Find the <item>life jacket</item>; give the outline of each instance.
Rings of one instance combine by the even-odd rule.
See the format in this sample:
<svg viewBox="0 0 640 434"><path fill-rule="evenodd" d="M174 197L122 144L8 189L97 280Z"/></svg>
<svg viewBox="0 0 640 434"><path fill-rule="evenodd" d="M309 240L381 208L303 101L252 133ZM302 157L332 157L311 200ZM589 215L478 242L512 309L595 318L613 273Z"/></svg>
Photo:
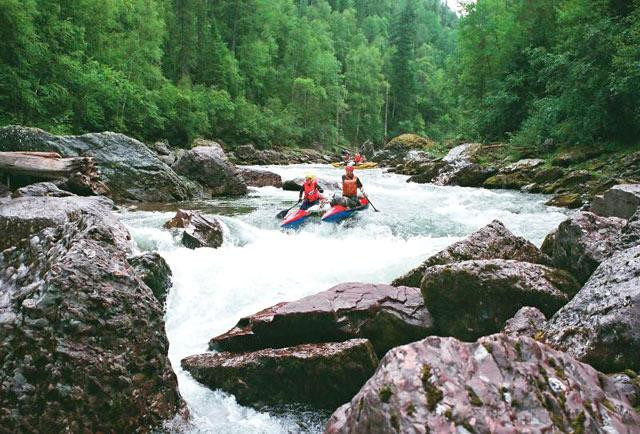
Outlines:
<svg viewBox="0 0 640 434"><path fill-rule="evenodd" d="M350 197L356 197L357 195L357 183L358 179L354 174L353 177L349 178L345 176L343 183L343 187L342 192L343 196Z"/></svg>
<svg viewBox="0 0 640 434"><path fill-rule="evenodd" d="M320 199L320 195L319 191L317 187L317 180L314 180L310 182L305 181L303 185L304 191L304 199L310 202L314 202Z"/></svg>
<svg viewBox="0 0 640 434"><path fill-rule="evenodd" d="M354 162L356 163L360 163L362 161L362 157L359 153L354 156Z"/></svg>

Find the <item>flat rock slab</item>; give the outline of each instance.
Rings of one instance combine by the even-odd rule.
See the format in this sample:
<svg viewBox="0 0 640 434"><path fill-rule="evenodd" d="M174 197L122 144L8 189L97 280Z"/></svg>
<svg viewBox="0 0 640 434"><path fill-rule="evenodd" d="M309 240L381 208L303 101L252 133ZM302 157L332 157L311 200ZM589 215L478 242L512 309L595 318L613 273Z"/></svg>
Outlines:
<svg viewBox="0 0 640 434"><path fill-rule="evenodd" d="M365 338L370 340L378 355L382 355L392 347L424 338L432 332L432 319L424 304L420 291L416 288L356 283L346 283L334 287L326 291L292 302L281 303L240 320L234 328L210 341L210 348L229 351L243 351L267 348L279 348L305 343L340 341L353 338Z"/></svg>
<svg viewBox="0 0 640 434"><path fill-rule="evenodd" d="M213 389L220 389L234 395L240 404L258 406L278 404L297 403L308 404L316 407L333 409L350 400L353 396L374 372L379 362L371 344L366 339L354 339L338 343L307 344L286 348L262 350L240 354L226 352L214 354L209 353L187 357L181 361L182 368L190 372L196 380Z"/></svg>
<svg viewBox="0 0 640 434"><path fill-rule="evenodd" d="M640 432L640 415L632 408L625 394L617 386L616 382L588 365L579 362L568 355L527 337L513 338L499 334L482 338L474 343L463 343L453 338L429 337L422 341L393 349L382 360L375 374L349 403L339 408L329 420L325 433L477 433L606 432L629 433Z"/></svg>
<svg viewBox="0 0 640 434"><path fill-rule="evenodd" d="M598 215L618 217L628 219L637 211L640 206L640 184L624 184L617 185L608 190L601 196L596 197L591 204L591 211Z"/></svg>
<svg viewBox="0 0 640 434"><path fill-rule="evenodd" d="M608 258L620 248L622 231L626 223L624 219L613 217L602 217L590 212L578 212L560 224L557 230L548 235L543 244L543 251L551 257L554 266L568 271L582 283L586 282L601 262Z"/></svg>
<svg viewBox="0 0 640 434"><path fill-rule="evenodd" d="M402 285L406 286L419 287L425 270L433 265L441 265L469 260L492 259L510 259L528 262L546 264L549 260L537 247L525 239L512 234L499 220L495 220L488 225L471 234L465 239L455 243L438 253L430 257L419 266L393 281L391 285L398 286Z"/></svg>
<svg viewBox="0 0 640 434"><path fill-rule="evenodd" d="M474 340L481 336L500 331L505 324L521 307L528 306L536 307L549 317L570 300L578 291L580 287L576 280L564 271L537 264L507 260L478 260L430 267L426 270L422 284L422 293L427 307L433 316L438 334L456 337L465 340Z"/></svg>
<svg viewBox="0 0 640 434"><path fill-rule="evenodd" d="M601 264L586 284L570 302L550 318L545 328L547 342L556 347L567 352L578 359L606 372L620 371L628 368L640 371L640 245L630 249L619 252Z"/></svg>
<svg viewBox="0 0 640 434"><path fill-rule="evenodd" d="M110 212L114 207L113 202L103 197L82 197L76 196L59 198L44 196L37 197L23 197L4 201L0 209L0 251L16 245L22 239L28 238L45 228L61 226L66 223L77 220L84 214L98 216L102 219L110 222L110 226L116 230L122 227L115 216ZM122 231L121 236L115 239L129 238L128 232ZM124 249L128 250L129 246L120 245Z"/></svg>

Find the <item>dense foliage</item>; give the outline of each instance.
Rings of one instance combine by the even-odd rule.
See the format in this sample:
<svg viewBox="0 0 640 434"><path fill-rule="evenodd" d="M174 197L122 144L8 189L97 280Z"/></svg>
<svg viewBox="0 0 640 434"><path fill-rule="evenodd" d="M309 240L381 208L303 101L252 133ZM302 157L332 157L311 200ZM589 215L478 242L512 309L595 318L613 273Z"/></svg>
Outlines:
<svg viewBox="0 0 640 434"><path fill-rule="evenodd" d="M539 145L549 138L561 143L589 145L600 142L637 145L640 130L640 0L479 0L474 4L469 5L466 16L460 21L457 60L457 90L464 121L464 130L469 135L482 140L504 140L510 138L517 143L528 146Z"/></svg>
<svg viewBox="0 0 640 434"><path fill-rule="evenodd" d="M439 138L453 126L453 98L445 69L447 60L454 49L456 16L438 0L98 0L0 0L0 124L15 123L38 126L57 132L118 131L149 140L165 138L176 144L186 144L197 135L215 137L234 143L253 141L257 144L354 144L369 140L380 144L386 136L408 129Z"/></svg>

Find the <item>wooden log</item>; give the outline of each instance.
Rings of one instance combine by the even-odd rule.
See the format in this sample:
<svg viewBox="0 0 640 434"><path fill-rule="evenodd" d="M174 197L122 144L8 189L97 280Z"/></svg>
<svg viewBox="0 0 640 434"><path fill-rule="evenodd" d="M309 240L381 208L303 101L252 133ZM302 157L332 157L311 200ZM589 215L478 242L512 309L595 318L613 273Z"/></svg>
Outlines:
<svg viewBox="0 0 640 434"><path fill-rule="evenodd" d="M21 153L7 152L0 152L0 171L15 175L30 176L45 179L63 179L68 177L75 172L80 172L82 173L91 172L92 166L91 159L86 157L58 158L53 158Z"/></svg>
<svg viewBox="0 0 640 434"><path fill-rule="evenodd" d="M29 151L16 151L12 152L4 152L7 154L12 153L25 155L36 156L45 158L49 158L58 159L62 158L61 155L55 152L49 152Z"/></svg>

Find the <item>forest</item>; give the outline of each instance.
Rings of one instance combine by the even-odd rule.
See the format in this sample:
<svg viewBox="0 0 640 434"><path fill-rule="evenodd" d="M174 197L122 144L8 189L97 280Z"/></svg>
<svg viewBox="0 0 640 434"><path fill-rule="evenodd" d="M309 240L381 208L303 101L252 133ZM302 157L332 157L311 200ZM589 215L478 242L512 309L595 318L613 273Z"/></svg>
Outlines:
<svg viewBox="0 0 640 434"><path fill-rule="evenodd" d="M438 0L0 0L0 125L13 124L36 126L61 134L112 130L144 140L167 139L172 145L187 146L194 137L212 137L233 145L251 142L260 147L324 145L328 147L357 145L368 140L380 146L398 133L413 132L437 141L456 140L504 141L534 148L549 139L573 145L608 143L623 146L637 145L640 117L640 0L480 0L468 3L460 17Z"/></svg>

